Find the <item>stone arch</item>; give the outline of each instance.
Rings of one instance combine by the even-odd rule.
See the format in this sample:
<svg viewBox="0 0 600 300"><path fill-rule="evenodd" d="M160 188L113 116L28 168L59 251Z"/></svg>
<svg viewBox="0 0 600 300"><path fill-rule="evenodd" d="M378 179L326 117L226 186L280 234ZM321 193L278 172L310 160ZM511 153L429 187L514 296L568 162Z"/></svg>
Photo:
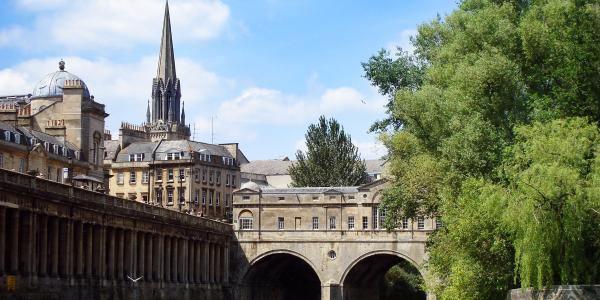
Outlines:
<svg viewBox="0 0 600 300"><path fill-rule="evenodd" d="M384 276L391 267L402 262L406 262L414 267L422 279L424 276L424 272L413 258L401 252L393 250L376 250L361 255L347 265L339 281L342 288L342 298L345 300L352 300L356 299L367 300L380 299L384 292L389 296L387 293L398 293L383 287ZM401 290L402 296L417 297L416 299L427 299L427 294L423 292L406 290Z"/></svg>
<svg viewBox="0 0 600 300"><path fill-rule="evenodd" d="M242 270L240 280L240 294L234 298L244 300L248 299L257 300L287 300L291 299L298 300L304 299L321 300L321 288L323 284L322 277L313 263L305 256L297 252L285 249L264 252L252 259Z"/></svg>
<svg viewBox="0 0 600 300"><path fill-rule="evenodd" d="M237 217L239 218L237 219L245 217L253 218L253 213L249 210L245 209L243 210L239 213Z"/></svg>

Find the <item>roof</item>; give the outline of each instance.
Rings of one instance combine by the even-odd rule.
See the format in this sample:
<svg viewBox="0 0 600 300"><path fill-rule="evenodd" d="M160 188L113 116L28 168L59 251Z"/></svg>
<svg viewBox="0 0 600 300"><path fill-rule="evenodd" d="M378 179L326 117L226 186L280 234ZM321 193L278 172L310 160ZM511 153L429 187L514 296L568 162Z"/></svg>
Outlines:
<svg viewBox="0 0 600 300"><path fill-rule="evenodd" d="M104 150L106 154L104 159L112 160L115 159L119 149L119 141L117 140L105 140L103 143L105 150Z"/></svg>
<svg viewBox="0 0 600 300"><path fill-rule="evenodd" d="M268 175L285 175L289 174L288 170L293 162L288 160L273 159L271 160L255 160L241 166L241 172L248 173Z"/></svg>
<svg viewBox="0 0 600 300"><path fill-rule="evenodd" d="M135 154L144 153L144 161L152 161L152 155L151 155L159 142L136 142L130 144L119 152L116 158L116 162L129 162L129 154Z"/></svg>
<svg viewBox="0 0 600 300"><path fill-rule="evenodd" d="M32 98L43 97L48 97L63 96L63 91L64 85L66 80L79 80L83 88L84 97L90 97L89 91L85 83L79 77L64 70L64 63L62 60L59 64L60 68L59 70L52 73L48 74L37 83L32 92Z"/></svg>
<svg viewBox="0 0 600 300"><path fill-rule="evenodd" d="M283 159L272 159L270 160L256 160L249 163L241 166L241 172L248 173L268 175L289 175L288 168L296 161L291 161ZM370 174L375 173L382 173L386 161L382 160L365 160L366 172Z"/></svg>
<svg viewBox="0 0 600 300"><path fill-rule="evenodd" d="M347 187L308 187L286 188L275 188L265 187L261 189L263 194L319 194L336 192L345 193L358 193L358 187L354 186L350 187L346 186Z"/></svg>
<svg viewBox="0 0 600 300"><path fill-rule="evenodd" d="M215 155L225 157L231 157L228 151L223 146L192 141L184 140L165 140L158 142L138 142L132 143L120 151L117 156L116 162L129 162L129 154L145 153L143 161L152 161L152 154L155 150L155 160L166 160L167 153L172 153L177 152L183 154L182 159L189 159L190 152L197 152L205 154Z"/></svg>
<svg viewBox="0 0 600 300"><path fill-rule="evenodd" d="M80 149L74 145L66 141L61 140L54 136L47 134L43 132L32 130L22 126L17 127L23 134L29 138L35 138L40 141L46 142L52 144L62 146L74 151Z"/></svg>

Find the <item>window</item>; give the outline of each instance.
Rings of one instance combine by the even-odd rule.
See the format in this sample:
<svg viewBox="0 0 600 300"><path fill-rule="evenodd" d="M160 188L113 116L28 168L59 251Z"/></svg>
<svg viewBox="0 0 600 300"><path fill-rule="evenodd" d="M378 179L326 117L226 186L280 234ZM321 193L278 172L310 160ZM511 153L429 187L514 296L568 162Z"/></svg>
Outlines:
<svg viewBox="0 0 600 300"><path fill-rule="evenodd" d="M26 163L25 159L21 158L19 162L19 172L24 173L26 168Z"/></svg>
<svg viewBox="0 0 600 300"><path fill-rule="evenodd" d="M168 181L173 181L174 179L174 173L173 169L168 169Z"/></svg>
<svg viewBox="0 0 600 300"><path fill-rule="evenodd" d="M133 154L129 154L129 160L130 162L134 162L143 161L144 159L144 153L137 153Z"/></svg>
<svg viewBox="0 0 600 300"><path fill-rule="evenodd" d="M367 230L369 227L368 218L367 216L363 216L362 219L362 228L363 230Z"/></svg>
<svg viewBox="0 0 600 300"><path fill-rule="evenodd" d="M348 229L350 230L354 230L355 228L354 216L348 216Z"/></svg>
<svg viewBox="0 0 600 300"><path fill-rule="evenodd" d="M202 204L205 205L206 203L207 191L206 189L202 189Z"/></svg>
<svg viewBox="0 0 600 300"><path fill-rule="evenodd" d="M280 201L285 200L285 197L278 197L279 202Z"/></svg>
<svg viewBox="0 0 600 300"><path fill-rule="evenodd" d="M57 145L53 145L53 153L58 155L59 153L59 146Z"/></svg>
<svg viewBox="0 0 600 300"><path fill-rule="evenodd" d="M79 160L81 159L81 152L79 151L75 151L74 154L76 159Z"/></svg>
<svg viewBox="0 0 600 300"><path fill-rule="evenodd" d="M194 173L194 178L196 182L199 182L200 174L200 169L196 168L193 173Z"/></svg>
<svg viewBox="0 0 600 300"><path fill-rule="evenodd" d="M402 229L408 229L409 224L408 219L409 218L403 218L402 221Z"/></svg>
<svg viewBox="0 0 600 300"><path fill-rule="evenodd" d="M185 181L185 169L181 168L183 169L179 169L179 180L181 181Z"/></svg>
<svg viewBox="0 0 600 300"><path fill-rule="evenodd" d="M336 196L334 195L330 195L329 198L331 200L336 199Z"/></svg>
<svg viewBox="0 0 600 300"><path fill-rule="evenodd" d="M167 205L173 205L173 189L168 189L167 192Z"/></svg>
<svg viewBox="0 0 600 300"><path fill-rule="evenodd" d="M243 230L252 230L253 228L253 218L249 218L245 217L239 219L240 223L240 229Z"/></svg>
<svg viewBox="0 0 600 300"><path fill-rule="evenodd" d="M130 178L129 183L131 184L135 184L136 182L136 172L134 171L130 171Z"/></svg>
<svg viewBox="0 0 600 300"><path fill-rule="evenodd" d="M195 190L194 199L194 203L197 204L199 203L200 191L201 190L197 189Z"/></svg>
<svg viewBox="0 0 600 300"><path fill-rule="evenodd" d="M336 217L334 216L330 216L329 219L329 229L336 229Z"/></svg>
<svg viewBox="0 0 600 300"><path fill-rule="evenodd" d="M4 157L3 153L0 153L0 168L3 168L4 166Z"/></svg>
<svg viewBox="0 0 600 300"><path fill-rule="evenodd" d="M149 178L149 174L148 171L142 171L142 183L148 183Z"/></svg>
<svg viewBox="0 0 600 300"><path fill-rule="evenodd" d="M319 228L319 218L317 217L312 217L312 229L314 230L318 230Z"/></svg>
<svg viewBox="0 0 600 300"><path fill-rule="evenodd" d="M119 173L118 171L117 176L116 178L117 184L121 185L124 184L124 173L120 172Z"/></svg>
<svg viewBox="0 0 600 300"><path fill-rule="evenodd" d="M15 139L15 143L18 144L22 143L21 142L21 134L15 133L14 135Z"/></svg>
<svg viewBox="0 0 600 300"><path fill-rule="evenodd" d="M424 228L424 217L418 217L417 220L417 227L419 230L423 230Z"/></svg>
<svg viewBox="0 0 600 300"><path fill-rule="evenodd" d="M184 205L185 203L185 188L181 188L177 190L179 191L178 195L178 200L181 205Z"/></svg>
<svg viewBox="0 0 600 300"><path fill-rule="evenodd" d="M10 132L8 131L4 131L4 137L5 141L10 141Z"/></svg>
<svg viewBox="0 0 600 300"><path fill-rule="evenodd" d="M149 199L148 200L148 195L144 193L142 195L142 201L146 203L148 203Z"/></svg>
<svg viewBox="0 0 600 300"><path fill-rule="evenodd" d="M220 171L216 171L215 176L215 181L217 185L220 185L221 173Z"/></svg>
<svg viewBox="0 0 600 300"><path fill-rule="evenodd" d="M242 196L242 200L250 200L250 196L244 195L246 196Z"/></svg>
<svg viewBox="0 0 600 300"><path fill-rule="evenodd" d="M443 225L442 218L438 216L435 221L436 223L435 222L436 229L439 229L443 227Z"/></svg>
<svg viewBox="0 0 600 300"><path fill-rule="evenodd" d="M385 210L383 209L378 208L378 219L379 223L378 228L382 229L384 228L385 216Z"/></svg>
<svg viewBox="0 0 600 300"><path fill-rule="evenodd" d="M47 169L47 179L50 180L51 180L52 174L52 169L53 168L49 167Z"/></svg>
<svg viewBox="0 0 600 300"><path fill-rule="evenodd" d="M214 172L215 171L211 170L209 172L209 183L212 184L213 182Z"/></svg>
<svg viewBox="0 0 600 300"><path fill-rule="evenodd" d="M137 198L137 197L136 193L128 193L128 199L131 200L136 200Z"/></svg>
<svg viewBox="0 0 600 300"><path fill-rule="evenodd" d="M226 194L225 197L225 207L229 207L230 204L231 196L230 194Z"/></svg>
<svg viewBox="0 0 600 300"><path fill-rule="evenodd" d="M50 146L51 145L47 142L44 142L44 147L47 152L49 152Z"/></svg>
<svg viewBox="0 0 600 300"><path fill-rule="evenodd" d="M208 204L212 206L213 202L213 191L211 190L209 190L208 194L208 198L209 202Z"/></svg>
<svg viewBox="0 0 600 300"><path fill-rule="evenodd" d="M378 221L378 210L377 206L373 206L375 207L372 207L372 223L373 229L378 229L379 222Z"/></svg>
<svg viewBox="0 0 600 300"><path fill-rule="evenodd" d="M282 217L278 217L277 222L277 229L279 230L283 230L285 225L284 222L284 218Z"/></svg>
<svg viewBox="0 0 600 300"><path fill-rule="evenodd" d="M316 201L320 199L319 198L318 196L312 196L312 200Z"/></svg>
<svg viewBox="0 0 600 300"><path fill-rule="evenodd" d="M116 197L120 198L124 198L124 193L116 193Z"/></svg>
<svg viewBox="0 0 600 300"><path fill-rule="evenodd" d="M61 183L63 182L62 178L61 174L62 176L62 170L61 168L57 168L56 173L56 181Z"/></svg>
<svg viewBox="0 0 600 300"><path fill-rule="evenodd" d="M228 186L230 185L230 174L226 174L226 184L225 182L226 186Z"/></svg>
<svg viewBox="0 0 600 300"><path fill-rule="evenodd" d="M177 152L170 152L172 153L167 153L166 160L177 160L181 159L183 153Z"/></svg>
<svg viewBox="0 0 600 300"><path fill-rule="evenodd" d="M216 206L220 206L220 194L221 196L220 192L216 192L216 198L215 202Z"/></svg>
<svg viewBox="0 0 600 300"><path fill-rule="evenodd" d="M204 182L205 184L207 175L207 170L205 169L203 169L202 172L202 182Z"/></svg>
<svg viewBox="0 0 600 300"><path fill-rule="evenodd" d="M157 169L156 172L156 181L162 181L163 174L162 169Z"/></svg>
<svg viewBox="0 0 600 300"><path fill-rule="evenodd" d="M234 187L236 186L236 177L237 176L233 175L231 177L231 186Z"/></svg>
<svg viewBox="0 0 600 300"><path fill-rule="evenodd" d="M350 195L349 197L348 195L348 199L353 200L351 199L355 199L355 196L354 195Z"/></svg>
<svg viewBox="0 0 600 300"><path fill-rule="evenodd" d="M163 198L162 190L160 189L156 189L155 193L155 197L157 204L162 204L162 196Z"/></svg>

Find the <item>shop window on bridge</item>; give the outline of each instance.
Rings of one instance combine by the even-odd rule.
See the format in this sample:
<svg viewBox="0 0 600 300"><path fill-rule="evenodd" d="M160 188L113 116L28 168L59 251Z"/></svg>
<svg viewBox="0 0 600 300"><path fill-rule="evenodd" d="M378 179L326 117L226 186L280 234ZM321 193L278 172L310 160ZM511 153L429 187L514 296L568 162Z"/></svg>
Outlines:
<svg viewBox="0 0 600 300"><path fill-rule="evenodd" d="M277 222L277 229L279 230L283 230L285 225L285 222L284 217L278 217Z"/></svg>
<svg viewBox="0 0 600 300"><path fill-rule="evenodd" d="M253 228L253 216L251 212L246 210L240 213L239 218L239 225L240 230L252 230Z"/></svg>
<svg viewBox="0 0 600 300"><path fill-rule="evenodd" d="M334 216L330 216L329 219L329 229L336 229L336 217Z"/></svg>
<svg viewBox="0 0 600 300"><path fill-rule="evenodd" d="M362 228L363 230L367 230L369 227L368 217L367 216L363 216L362 219Z"/></svg>
<svg viewBox="0 0 600 300"><path fill-rule="evenodd" d="M408 229L409 224L408 219L409 218L404 218L402 219L401 228L404 229Z"/></svg>
<svg viewBox="0 0 600 300"><path fill-rule="evenodd" d="M373 222L373 229L383 229L383 225L385 221L385 212L384 210L379 208L379 206L374 206L372 212L373 210L373 218L372 216Z"/></svg>
<svg viewBox="0 0 600 300"><path fill-rule="evenodd" d="M319 228L319 218L317 217L312 217L312 229L314 230L318 230Z"/></svg>
<svg viewBox="0 0 600 300"><path fill-rule="evenodd" d="M425 226L424 217L423 218L422 216L417 218L417 229L419 230L423 230Z"/></svg>
<svg viewBox="0 0 600 300"><path fill-rule="evenodd" d="M348 216L348 229L350 230L354 230L355 228L354 216Z"/></svg>

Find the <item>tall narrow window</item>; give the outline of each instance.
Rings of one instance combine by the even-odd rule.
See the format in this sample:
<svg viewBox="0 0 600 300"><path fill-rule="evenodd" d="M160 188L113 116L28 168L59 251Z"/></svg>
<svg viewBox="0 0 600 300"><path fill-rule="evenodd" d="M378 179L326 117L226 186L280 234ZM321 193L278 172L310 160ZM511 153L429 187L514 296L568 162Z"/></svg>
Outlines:
<svg viewBox="0 0 600 300"><path fill-rule="evenodd" d="M136 172L137 171L134 170L130 171L130 178L129 183L132 184L136 184Z"/></svg>
<svg viewBox="0 0 600 300"><path fill-rule="evenodd" d="M354 230L355 228L354 216L348 216L348 229L350 230Z"/></svg>
<svg viewBox="0 0 600 300"><path fill-rule="evenodd" d="M173 181L174 179L174 173L173 169L168 169L168 181Z"/></svg>
<svg viewBox="0 0 600 300"><path fill-rule="evenodd" d="M409 224L408 219L409 218L403 218L402 221L402 229L408 229Z"/></svg>
<svg viewBox="0 0 600 300"><path fill-rule="evenodd" d="M215 202L216 206L220 206L220 198L221 194L220 192L216 192L216 198Z"/></svg>
<svg viewBox="0 0 600 300"><path fill-rule="evenodd" d="M277 226L278 230L283 230L284 228L284 218L282 217L278 217L277 222Z"/></svg>
<svg viewBox="0 0 600 300"><path fill-rule="evenodd" d="M231 177L231 185L232 187L236 187L236 177L237 176L233 175Z"/></svg>
<svg viewBox="0 0 600 300"><path fill-rule="evenodd" d="M194 199L194 203L197 204L199 203L199 196L200 192L199 189L197 189L195 190Z"/></svg>
<svg viewBox="0 0 600 300"><path fill-rule="evenodd" d="M225 197L225 206L228 207L229 207L231 199L231 194L226 194Z"/></svg>
<svg viewBox="0 0 600 300"><path fill-rule="evenodd" d="M329 219L329 229L336 229L336 217L334 216L330 216Z"/></svg>
<svg viewBox="0 0 600 300"><path fill-rule="evenodd" d="M181 181L185 181L185 169L181 168L180 170L179 168L179 180Z"/></svg>
<svg viewBox="0 0 600 300"><path fill-rule="evenodd" d="M148 183L149 175L148 171L146 170L144 171L142 171L142 183Z"/></svg>
<svg viewBox="0 0 600 300"><path fill-rule="evenodd" d="M25 159L21 158L19 162L19 172L24 173L26 168L26 164Z"/></svg>
<svg viewBox="0 0 600 300"><path fill-rule="evenodd" d="M206 189L202 189L202 204L205 205L206 203L207 191Z"/></svg>
<svg viewBox="0 0 600 300"><path fill-rule="evenodd" d="M424 216L423 218L422 216L417 218L417 227L419 230L423 230L424 228Z"/></svg>
<svg viewBox="0 0 600 300"><path fill-rule="evenodd" d="M156 181L162 181L163 176L163 172L162 169L156 169L156 174L155 178L156 176Z"/></svg>
<svg viewBox="0 0 600 300"><path fill-rule="evenodd" d="M363 230L367 230L369 227L368 218L367 216L363 216L362 219L362 228Z"/></svg>
<svg viewBox="0 0 600 300"><path fill-rule="evenodd" d="M173 205L173 200L174 196L173 193L173 189L167 189L167 205Z"/></svg>
<svg viewBox="0 0 600 300"><path fill-rule="evenodd" d="M241 230L252 230L253 228L253 218L249 217L239 218L240 226Z"/></svg>
<svg viewBox="0 0 600 300"><path fill-rule="evenodd" d="M211 190L209 190L208 198L209 202L209 205L212 205L213 203L213 191Z"/></svg>
<svg viewBox="0 0 600 300"><path fill-rule="evenodd" d="M319 218L317 217L312 217L312 229L314 230L318 230L319 228Z"/></svg>
<svg viewBox="0 0 600 300"><path fill-rule="evenodd" d="M116 178L117 184L121 185L124 184L124 173L122 172L118 172Z"/></svg>

